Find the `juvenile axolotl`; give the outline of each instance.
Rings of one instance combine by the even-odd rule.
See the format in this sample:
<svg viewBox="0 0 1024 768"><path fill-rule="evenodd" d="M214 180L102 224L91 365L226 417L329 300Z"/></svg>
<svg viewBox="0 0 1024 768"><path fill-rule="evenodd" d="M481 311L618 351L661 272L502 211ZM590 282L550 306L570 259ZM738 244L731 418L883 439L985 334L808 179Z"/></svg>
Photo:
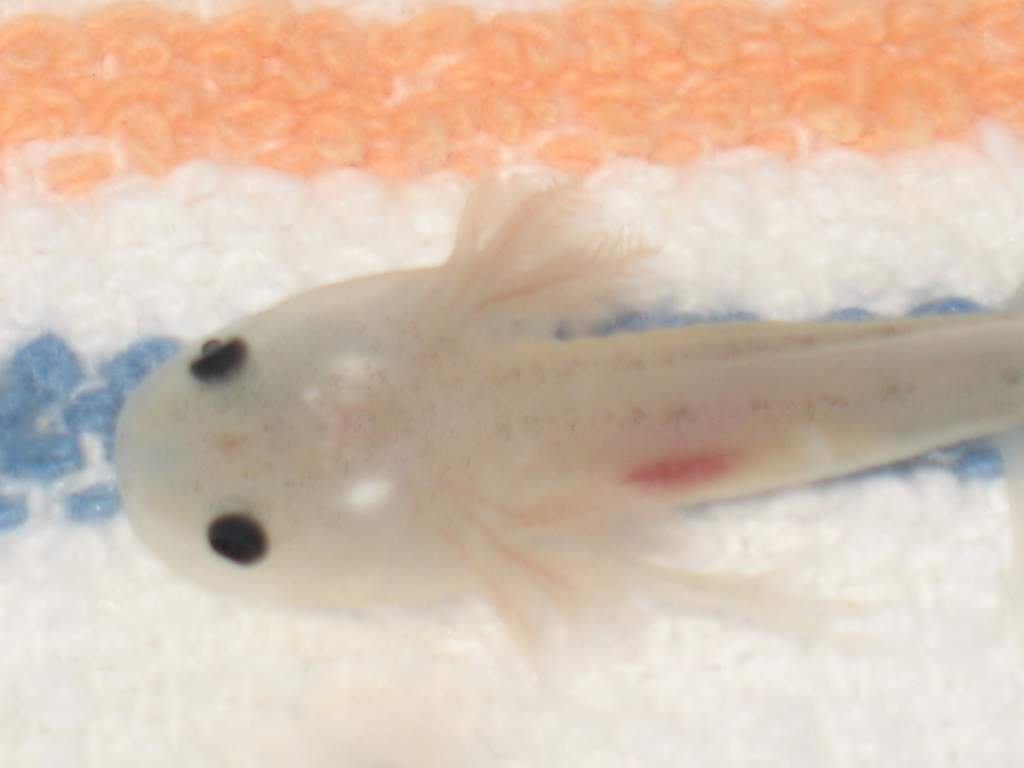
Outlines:
<svg viewBox="0 0 1024 768"><path fill-rule="evenodd" d="M482 184L466 204L450 259L441 266L383 273L313 290L233 325L165 364L132 394L119 420L114 455L127 515L141 539L173 567L216 589L296 604L357 607L421 604L465 592L489 597L520 641L535 643L548 619L600 599L646 590L689 604L769 617L785 613L754 580L677 571L648 558L652 541L678 505L733 498L865 470L978 436L997 435L1009 460L1022 461L1016 429L1024 420L1024 316L1014 311L981 315L822 323L737 322L564 340L528 332L529 319L596 307L609 300L649 251L633 240L605 236L579 187L496 181Z"/></svg>

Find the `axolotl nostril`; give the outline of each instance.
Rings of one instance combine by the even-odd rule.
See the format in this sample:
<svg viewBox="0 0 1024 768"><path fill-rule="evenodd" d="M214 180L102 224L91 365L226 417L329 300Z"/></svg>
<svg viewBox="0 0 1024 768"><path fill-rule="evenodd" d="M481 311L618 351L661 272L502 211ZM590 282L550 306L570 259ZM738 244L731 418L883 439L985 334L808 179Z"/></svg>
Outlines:
<svg viewBox="0 0 1024 768"><path fill-rule="evenodd" d="M756 614L762 596L739 580L667 570L647 558L651 535L680 504L726 499L855 472L977 436L1001 434L1007 458L1021 455L1015 430L1024 420L1024 316L1015 311L985 315L826 323L741 322L562 340L527 332L531 319L607 304L648 251L633 241L605 236L578 187L486 182L470 197L450 259L441 266L375 275L313 290L229 327L160 368L130 397L117 428L116 463L128 516L143 541L180 572L218 589L293 603L358 607L421 603L472 591L490 598L521 641L534 642L551 608L648 589L692 603Z"/></svg>

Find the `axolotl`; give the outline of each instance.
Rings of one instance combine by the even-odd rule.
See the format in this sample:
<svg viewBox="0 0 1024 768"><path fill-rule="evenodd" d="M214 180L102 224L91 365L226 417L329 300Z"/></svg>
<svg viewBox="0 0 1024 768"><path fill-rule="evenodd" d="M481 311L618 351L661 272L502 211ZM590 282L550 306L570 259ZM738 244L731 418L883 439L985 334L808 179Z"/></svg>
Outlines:
<svg viewBox="0 0 1024 768"><path fill-rule="evenodd" d="M114 455L127 515L141 539L175 569L215 589L294 604L359 608L421 604L471 592L492 600L516 638L534 644L549 619L601 599L647 589L686 604L769 616L778 609L753 581L677 570L647 556L679 505L729 499L857 472L979 436L996 435L1009 459L1022 461L1016 429L1024 420L1024 315L1018 312L846 322L737 322L563 339L531 331L533 319L590 310L610 301L650 252L640 241L604 233L579 185L539 185L512 180L482 183L466 203L450 258L439 266L375 274L309 291L226 328L166 363L131 395L119 419Z"/></svg>

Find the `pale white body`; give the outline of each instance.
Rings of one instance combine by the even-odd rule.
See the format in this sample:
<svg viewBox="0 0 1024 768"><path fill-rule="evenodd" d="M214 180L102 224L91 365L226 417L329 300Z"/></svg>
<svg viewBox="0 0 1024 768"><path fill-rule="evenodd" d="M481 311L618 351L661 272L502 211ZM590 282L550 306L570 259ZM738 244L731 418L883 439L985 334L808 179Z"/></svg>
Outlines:
<svg viewBox="0 0 1024 768"><path fill-rule="evenodd" d="M1011 430L1024 422L1024 321L1016 313L849 323L732 323L560 341L518 330L522 321L604 302L643 251L603 240L583 219L572 191L497 186L480 190L468 206L452 258L442 267L380 275L313 291L222 331L219 339L245 339L246 365L226 382L196 382L188 366L203 353L189 349L145 382L127 405L118 428L116 460L127 512L143 539L175 567L216 588L296 603L353 606L423 602L472 590L490 596L521 640L533 642L551 604L570 609L587 600L645 587L691 601L753 613L759 597L742 582L666 571L644 563L645 536L678 504L740 496L870 468L965 439ZM203 533L216 514L242 509L266 528L270 548L258 563L240 566L212 552Z"/></svg>

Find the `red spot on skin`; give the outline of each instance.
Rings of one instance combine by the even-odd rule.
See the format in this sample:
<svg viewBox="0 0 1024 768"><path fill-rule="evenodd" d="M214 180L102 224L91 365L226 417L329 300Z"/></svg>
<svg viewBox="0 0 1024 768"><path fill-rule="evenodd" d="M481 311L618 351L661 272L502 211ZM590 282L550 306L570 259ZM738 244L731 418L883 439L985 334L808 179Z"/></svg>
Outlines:
<svg viewBox="0 0 1024 768"><path fill-rule="evenodd" d="M662 487L699 484L713 479L727 472L735 462L735 457L727 454L705 454L669 458L637 467L629 471L625 479L626 483Z"/></svg>

